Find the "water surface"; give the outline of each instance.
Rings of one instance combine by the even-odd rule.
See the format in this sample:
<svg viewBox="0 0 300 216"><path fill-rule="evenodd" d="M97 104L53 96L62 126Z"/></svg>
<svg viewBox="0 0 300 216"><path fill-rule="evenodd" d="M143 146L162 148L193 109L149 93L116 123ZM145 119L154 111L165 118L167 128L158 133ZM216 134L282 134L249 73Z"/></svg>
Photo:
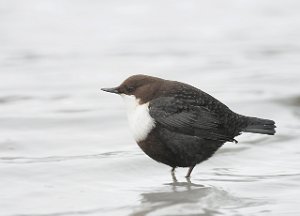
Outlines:
<svg viewBox="0 0 300 216"><path fill-rule="evenodd" d="M0 165L0 215L17 216L129 215L133 216L172 215L203 215L207 216L224 215L300 215L300 159L300 84L300 4L297 0L283 1L201 1L70 1L9 0L0 3ZM275 120L278 126L276 136L245 134L238 137L239 144L227 143L214 157L196 167L190 180L184 178L187 169L177 169L175 177L170 174L170 168L153 161L143 154L133 140L128 128L123 103L118 96L100 92L100 87L112 87L117 85L125 78L137 72L189 83L215 96L237 112Z"/></svg>

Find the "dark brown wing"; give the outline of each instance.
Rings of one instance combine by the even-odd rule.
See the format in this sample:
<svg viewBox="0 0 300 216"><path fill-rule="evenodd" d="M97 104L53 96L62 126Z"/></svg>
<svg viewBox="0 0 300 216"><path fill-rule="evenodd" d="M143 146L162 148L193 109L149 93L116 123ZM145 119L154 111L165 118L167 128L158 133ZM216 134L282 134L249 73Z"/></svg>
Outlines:
<svg viewBox="0 0 300 216"><path fill-rule="evenodd" d="M226 121L217 114L206 106L201 103L201 105L196 103L191 104L189 100L185 100L183 97L179 99L174 97L161 97L151 101L149 106L150 110L150 114L155 120L157 122L164 127L172 131L205 139L221 141L235 141L234 138L235 134L229 133L226 129Z"/></svg>

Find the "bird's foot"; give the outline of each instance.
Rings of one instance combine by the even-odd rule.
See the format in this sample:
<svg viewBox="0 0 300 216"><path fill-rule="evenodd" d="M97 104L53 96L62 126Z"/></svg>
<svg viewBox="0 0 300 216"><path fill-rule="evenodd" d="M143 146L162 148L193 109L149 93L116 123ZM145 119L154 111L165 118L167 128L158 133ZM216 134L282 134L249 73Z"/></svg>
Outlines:
<svg viewBox="0 0 300 216"><path fill-rule="evenodd" d="M190 177L192 172L194 167L195 167L195 165L190 167L189 168L189 169L186 176L185 176L188 180Z"/></svg>

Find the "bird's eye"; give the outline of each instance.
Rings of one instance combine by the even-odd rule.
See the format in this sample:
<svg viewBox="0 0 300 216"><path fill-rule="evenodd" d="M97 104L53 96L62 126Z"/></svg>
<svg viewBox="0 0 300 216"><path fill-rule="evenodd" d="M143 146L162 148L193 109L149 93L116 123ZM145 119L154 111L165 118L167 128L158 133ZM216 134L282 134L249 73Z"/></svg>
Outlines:
<svg viewBox="0 0 300 216"><path fill-rule="evenodd" d="M130 93L134 91L134 87L132 86L127 86L126 89L127 92Z"/></svg>

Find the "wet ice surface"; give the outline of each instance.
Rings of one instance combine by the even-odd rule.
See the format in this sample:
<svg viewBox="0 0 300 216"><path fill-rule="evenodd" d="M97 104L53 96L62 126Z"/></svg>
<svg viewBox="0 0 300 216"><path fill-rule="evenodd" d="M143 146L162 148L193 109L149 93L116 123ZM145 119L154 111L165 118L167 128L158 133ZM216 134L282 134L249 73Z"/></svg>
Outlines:
<svg viewBox="0 0 300 216"><path fill-rule="evenodd" d="M287 1L212 1L208 2L196 1L47 1L1 1L0 6L0 131L0 215L11 216L128 215L300 215L300 173L300 148L299 144L300 112L300 27L299 2L295 0ZM142 73L190 83L213 95L239 113L274 119L278 127L276 136L245 134L237 138L238 144L227 143L213 158L195 168L190 182L184 178L187 169L177 169L176 180L172 178L169 167L155 162L144 155L134 142L128 128L123 103L119 97L100 92L100 87L114 87L130 74Z"/></svg>

